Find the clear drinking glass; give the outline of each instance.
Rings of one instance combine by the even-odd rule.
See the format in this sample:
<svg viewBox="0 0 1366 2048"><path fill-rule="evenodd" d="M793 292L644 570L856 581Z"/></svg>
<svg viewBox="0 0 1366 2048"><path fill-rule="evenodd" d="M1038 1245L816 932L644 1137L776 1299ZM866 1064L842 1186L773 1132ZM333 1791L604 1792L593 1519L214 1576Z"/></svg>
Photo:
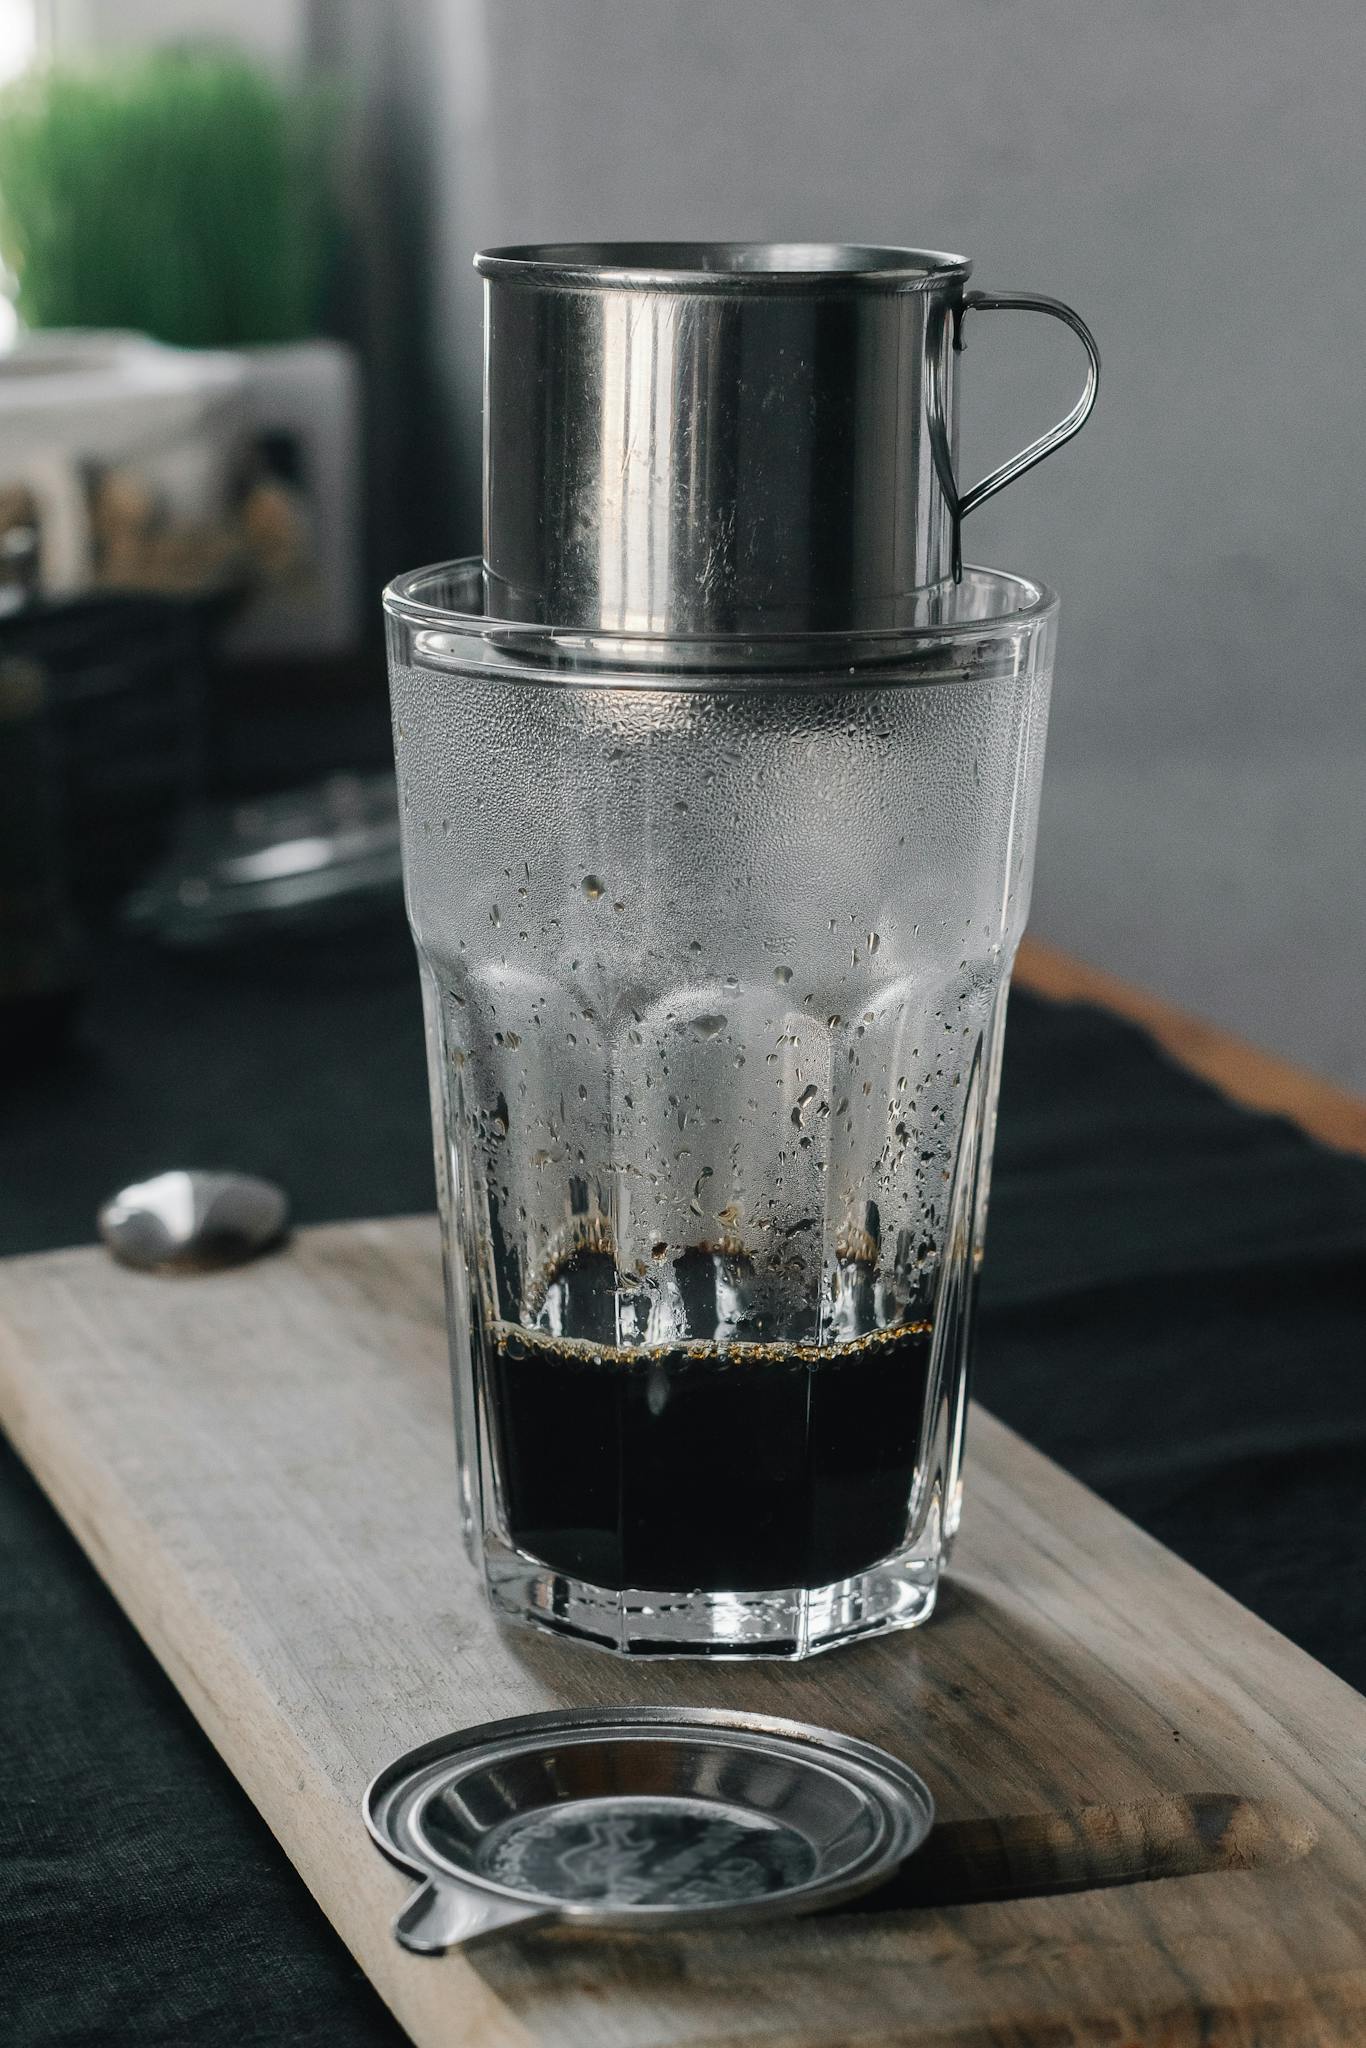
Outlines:
<svg viewBox="0 0 1366 2048"><path fill-rule="evenodd" d="M1057 608L1041 586L985 569L926 599L911 629L664 643L485 619L478 562L414 572L385 593L408 903L425 994L466 1541L498 1612L629 1653L794 1656L927 1618L958 1515L966 1382L1009 972L1027 910Z"/></svg>

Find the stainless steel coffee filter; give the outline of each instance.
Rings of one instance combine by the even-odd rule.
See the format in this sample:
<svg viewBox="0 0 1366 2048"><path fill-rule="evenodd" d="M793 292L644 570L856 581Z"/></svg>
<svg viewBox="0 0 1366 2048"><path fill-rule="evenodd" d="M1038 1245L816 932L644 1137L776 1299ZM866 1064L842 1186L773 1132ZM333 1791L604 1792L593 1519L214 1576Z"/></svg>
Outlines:
<svg viewBox="0 0 1366 2048"><path fill-rule="evenodd" d="M785 1917L850 1899L884 1881L925 1838L934 1816L930 1793L915 1773L873 1745L799 1723L714 1710L641 1707L541 1714L486 1724L417 1748L382 1771L366 1794L366 1823L383 1853L424 1880L395 1922L395 1937L411 1950L431 1954L505 1927L562 1922L642 1929Z"/></svg>
<svg viewBox="0 0 1366 2048"><path fill-rule="evenodd" d="M972 509L1078 432L1095 402L1100 362L1089 330L1066 305L1035 295L967 292L968 260L931 251L858 244L545 244L488 250L475 258L486 285L484 522L487 612L506 619L645 635L850 631L915 624L918 596L960 574L960 523ZM1087 385L1073 409L1053 429L969 490L957 482L957 362L967 312L1010 308L1046 312L1072 328L1088 351Z"/></svg>

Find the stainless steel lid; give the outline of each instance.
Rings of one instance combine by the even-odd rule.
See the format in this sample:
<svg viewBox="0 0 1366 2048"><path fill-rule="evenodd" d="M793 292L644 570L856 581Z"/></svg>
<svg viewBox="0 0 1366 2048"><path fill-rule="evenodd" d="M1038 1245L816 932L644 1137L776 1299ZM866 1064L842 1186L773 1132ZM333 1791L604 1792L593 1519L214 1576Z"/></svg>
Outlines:
<svg viewBox="0 0 1366 2048"><path fill-rule="evenodd" d="M121 1263L146 1270L166 1272L200 1272L246 1262L279 1243L288 1222L289 1204L283 1190L263 1179L234 1172L177 1169L124 1188L101 1206L96 1221L107 1248Z"/></svg>
<svg viewBox="0 0 1366 2048"><path fill-rule="evenodd" d="M474 259L485 280L484 526L487 609L493 617L595 631L650 635L847 632L912 624L918 595L957 578L962 517L1077 431L1094 405L1099 364L1092 336L1070 308L1036 295L967 293L968 259L927 250L857 244L710 243L534 244L484 251ZM1057 426L968 491L958 486L956 366L967 309L1047 312L1074 329L1088 352L1088 379L1080 400Z"/></svg>
<svg viewBox="0 0 1366 2048"><path fill-rule="evenodd" d="M381 1771L365 1795L365 1818L373 1838L391 1860L424 1879L394 1923L397 1940L416 1952L435 1953L504 1927L559 1921L639 1929L799 1915L856 1896L884 1881L924 1840L934 1819L931 1794L916 1773L871 1744L800 1723L715 1710L642 1707L545 1713L485 1724L416 1748Z"/></svg>

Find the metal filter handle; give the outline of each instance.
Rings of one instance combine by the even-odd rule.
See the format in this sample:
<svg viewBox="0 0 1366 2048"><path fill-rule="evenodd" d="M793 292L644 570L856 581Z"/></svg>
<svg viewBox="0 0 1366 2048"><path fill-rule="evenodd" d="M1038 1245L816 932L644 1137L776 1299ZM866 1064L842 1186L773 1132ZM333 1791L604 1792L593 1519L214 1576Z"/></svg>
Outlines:
<svg viewBox="0 0 1366 2048"><path fill-rule="evenodd" d="M1060 320L1078 336L1087 352L1088 366L1085 388L1071 410L1053 427L961 494L954 476L942 371L931 380L929 429L936 471L953 523L953 576L958 581L962 575L961 522L979 505L1046 458L1079 432L1094 408L1099 393L1100 355L1094 336L1082 318L1065 303L1045 295L1025 292L1004 293L966 292L953 313L952 349L956 354L964 351L963 327L967 311L1018 310L1040 312Z"/></svg>

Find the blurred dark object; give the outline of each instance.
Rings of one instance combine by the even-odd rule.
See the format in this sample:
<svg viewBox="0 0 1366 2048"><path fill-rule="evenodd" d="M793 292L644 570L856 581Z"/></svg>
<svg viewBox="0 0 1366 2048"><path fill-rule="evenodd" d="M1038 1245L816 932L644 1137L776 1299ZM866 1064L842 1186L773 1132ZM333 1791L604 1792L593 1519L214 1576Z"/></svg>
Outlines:
<svg viewBox="0 0 1366 2048"><path fill-rule="evenodd" d="M40 678L50 732L67 882L76 912L95 920L107 914L164 851L185 804L201 783L203 769L206 685L215 634L236 604L231 595L188 597L109 594L25 607L0 617L0 665L19 663Z"/></svg>
<svg viewBox="0 0 1366 2048"><path fill-rule="evenodd" d="M397 795L391 771L367 775L337 774L312 787L198 812L189 820L167 862L129 904L129 921L172 946L217 945L281 929L331 929L392 911L401 896L401 870Z"/></svg>
<svg viewBox="0 0 1366 2048"><path fill-rule="evenodd" d="M213 678L208 707L206 793L215 798L241 800L298 790L336 773L393 773L393 738L382 644L339 656L226 659Z"/></svg>
<svg viewBox="0 0 1366 2048"><path fill-rule="evenodd" d="M60 781L46 675L40 664L20 654L0 654L0 1055L13 1056L61 1039L75 1009L79 980L79 942L67 884L62 842Z"/></svg>
<svg viewBox="0 0 1366 2048"><path fill-rule="evenodd" d="M23 485L0 485L0 619L36 600L39 592L41 563L40 546L40 513L31 492Z"/></svg>

